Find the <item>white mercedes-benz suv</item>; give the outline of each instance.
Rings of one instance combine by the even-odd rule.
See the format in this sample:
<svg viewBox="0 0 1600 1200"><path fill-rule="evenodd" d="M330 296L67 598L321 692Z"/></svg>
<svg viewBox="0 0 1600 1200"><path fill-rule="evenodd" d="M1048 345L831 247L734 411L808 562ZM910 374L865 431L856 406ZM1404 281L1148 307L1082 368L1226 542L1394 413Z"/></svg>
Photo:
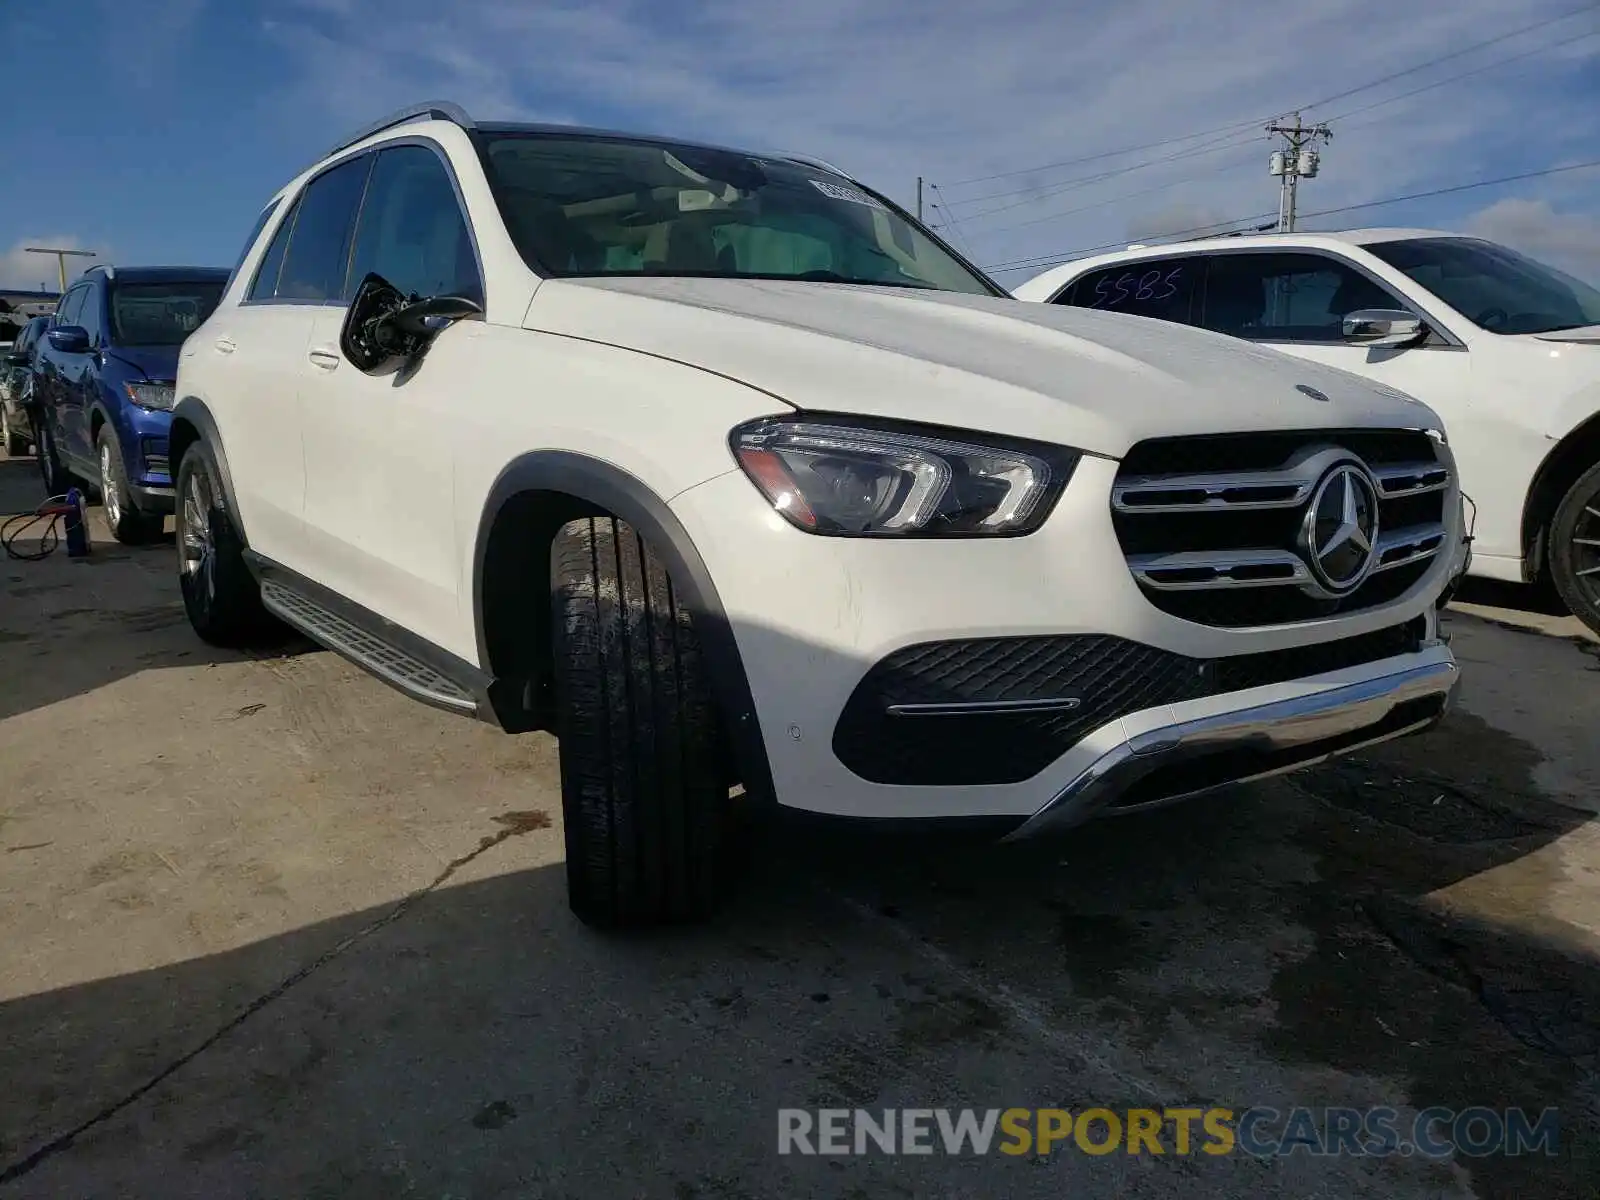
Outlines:
<svg viewBox="0 0 1600 1200"><path fill-rule="evenodd" d="M571 906L585 921L617 925L692 918L710 910L737 856L739 818L771 804L864 818L998 818L1012 837L1182 798L1429 727L1447 710L1458 676L1435 612L1462 565L1462 514L1450 450L1434 412L1401 394L1219 336L1145 320L1018 303L878 193L815 161L564 127L480 124L438 103L402 112L338 146L268 204L215 313L183 347L172 435L181 593L198 634L228 644L284 621L420 700L517 731L552 729L559 738Z"/></svg>

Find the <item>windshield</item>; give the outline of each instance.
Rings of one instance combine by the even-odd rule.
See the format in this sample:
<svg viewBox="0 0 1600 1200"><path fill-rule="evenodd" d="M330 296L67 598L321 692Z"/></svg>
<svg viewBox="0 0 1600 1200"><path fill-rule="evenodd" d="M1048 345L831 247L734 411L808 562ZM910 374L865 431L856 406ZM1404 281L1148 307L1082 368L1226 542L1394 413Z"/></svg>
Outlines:
<svg viewBox="0 0 1600 1200"><path fill-rule="evenodd" d="M1600 291L1564 273L1491 242L1464 238L1423 238L1369 244L1364 248L1436 295L1485 330L1501 334L1536 334L1600 324Z"/></svg>
<svg viewBox="0 0 1600 1200"><path fill-rule="evenodd" d="M508 229L529 266L543 274L561 276L655 275L793 279L893 286L998 295L977 273L877 197L824 170L725 151L607 137L542 133L486 134L482 144L486 170Z"/></svg>
<svg viewBox="0 0 1600 1200"><path fill-rule="evenodd" d="M223 279L186 282L180 281L153 283L118 283L111 290L110 304L113 344L126 346L161 346L180 345L217 307L223 291Z"/></svg>

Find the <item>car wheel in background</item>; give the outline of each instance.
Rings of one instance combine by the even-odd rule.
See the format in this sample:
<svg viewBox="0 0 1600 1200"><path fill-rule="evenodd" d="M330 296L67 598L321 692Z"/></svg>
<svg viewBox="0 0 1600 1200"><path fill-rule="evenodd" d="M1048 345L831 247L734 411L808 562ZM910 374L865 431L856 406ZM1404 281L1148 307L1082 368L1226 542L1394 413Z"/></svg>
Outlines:
<svg viewBox="0 0 1600 1200"><path fill-rule="evenodd" d="M99 468L99 489L108 527L116 540L125 544L138 544L149 541L160 534L162 525L161 516L143 513L134 506L128 487L122 458L116 436L109 425L103 425L95 441Z"/></svg>
<svg viewBox="0 0 1600 1200"><path fill-rule="evenodd" d="M237 646L253 642L279 627L262 605L258 585L243 558L244 542L225 503L219 483L220 474L207 444L198 440L182 456L176 481L175 528L181 593L192 628L206 642L221 646Z"/></svg>
<svg viewBox="0 0 1600 1200"><path fill-rule="evenodd" d="M0 402L0 442L8 456L19 457L27 453L31 440L29 431L25 428L18 428L11 415L4 404Z"/></svg>
<svg viewBox="0 0 1600 1200"><path fill-rule="evenodd" d="M71 485L71 477L62 466L55 446L53 434L48 424L35 417L34 424L34 437L37 459L47 498L64 494Z"/></svg>
<svg viewBox="0 0 1600 1200"><path fill-rule="evenodd" d="M1596 633L1600 633L1600 463L1580 477L1567 492L1557 508L1551 527L1548 551L1552 579L1558 592L1570 611Z"/></svg>
<svg viewBox="0 0 1600 1200"><path fill-rule="evenodd" d="M699 644L688 613L681 608L664 561L630 526L609 516L572 521L559 531L552 545L552 632L569 903L581 920L599 926L640 926L697 919L711 912L728 878L730 806L717 714L704 672Z"/></svg>

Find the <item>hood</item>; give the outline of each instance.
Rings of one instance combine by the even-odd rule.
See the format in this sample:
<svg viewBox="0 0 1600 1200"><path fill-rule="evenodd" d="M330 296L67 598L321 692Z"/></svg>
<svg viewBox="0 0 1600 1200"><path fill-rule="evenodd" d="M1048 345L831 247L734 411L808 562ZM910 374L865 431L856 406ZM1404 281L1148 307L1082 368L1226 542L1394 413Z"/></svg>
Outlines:
<svg viewBox="0 0 1600 1200"><path fill-rule="evenodd" d="M544 281L524 319L526 327L639 350L739 380L799 409L826 410L936 423L1050 441L1117 458L1147 437L1278 429L1436 424L1432 411L1406 396L1346 372L1309 363L1226 336L1145 318L997 298L895 288L747 279L628 277Z"/></svg>
<svg viewBox="0 0 1600 1200"><path fill-rule="evenodd" d="M169 381L175 379L180 346L119 346L111 346L105 351L108 357L118 360L142 378L154 381Z"/></svg>

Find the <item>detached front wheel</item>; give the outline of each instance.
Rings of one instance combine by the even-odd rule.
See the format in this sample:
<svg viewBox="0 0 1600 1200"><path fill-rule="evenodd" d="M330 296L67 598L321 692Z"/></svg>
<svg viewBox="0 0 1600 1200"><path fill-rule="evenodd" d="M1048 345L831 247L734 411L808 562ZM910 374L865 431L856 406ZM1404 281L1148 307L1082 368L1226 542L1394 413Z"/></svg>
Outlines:
<svg viewBox="0 0 1600 1200"><path fill-rule="evenodd" d="M1596 633L1600 633L1600 463L1580 477L1567 492L1558 506L1550 529L1549 558L1552 578L1558 592L1572 613Z"/></svg>
<svg viewBox="0 0 1600 1200"><path fill-rule="evenodd" d="M729 795L722 764L718 717L705 675L696 632L663 561L633 528L613 517L596 517L570 522L559 531L552 545L552 629L569 900L574 913L587 923L614 928L696 920L712 912L729 872Z"/></svg>

